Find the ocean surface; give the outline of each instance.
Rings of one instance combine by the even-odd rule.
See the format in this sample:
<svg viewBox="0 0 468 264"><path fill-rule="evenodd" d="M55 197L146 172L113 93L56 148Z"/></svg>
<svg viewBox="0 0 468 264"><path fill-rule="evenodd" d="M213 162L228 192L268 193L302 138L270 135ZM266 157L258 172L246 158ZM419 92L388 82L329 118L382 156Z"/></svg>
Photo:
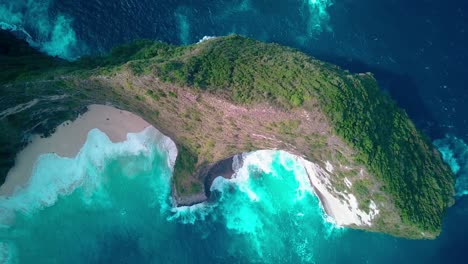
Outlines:
<svg viewBox="0 0 468 264"><path fill-rule="evenodd" d="M116 45L138 38L156 39L176 44L188 44L196 42L205 36L218 36L235 33L261 40L289 45L321 59L337 64L353 72L373 72L381 85L432 139L457 176L456 204L447 211L441 236L434 241L413 241L377 234L335 227L326 220L315 196L301 182L303 171L288 154L280 153L259 153L258 166L253 166L241 183L220 183L217 201L213 204L174 212L169 205L168 182L170 175L166 154L156 147L144 152L110 151L100 164L84 166L93 178L61 195L54 197L54 190L43 189L40 197L26 196L13 202L0 201L1 209L15 212L16 220L6 229L0 229L0 261L10 255L20 263L130 263L184 263L188 262L223 263L265 262L270 263L465 263L468 246L468 148L468 86L468 2L463 0L436 1L432 0L360 0L179 0L161 1L139 0L103 1L49 0L0 0L0 28L12 30L34 46L52 55L72 60L84 55L106 52ZM59 170L68 160L48 156L37 163L45 174ZM87 140L95 140L111 150L112 145L96 132ZM95 158L88 157L90 165Z"/></svg>

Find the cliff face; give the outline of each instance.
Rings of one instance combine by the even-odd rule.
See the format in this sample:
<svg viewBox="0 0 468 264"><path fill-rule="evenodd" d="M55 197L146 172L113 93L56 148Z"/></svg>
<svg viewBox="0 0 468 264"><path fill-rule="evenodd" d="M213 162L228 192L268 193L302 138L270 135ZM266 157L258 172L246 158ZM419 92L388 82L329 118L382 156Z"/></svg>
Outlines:
<svg viewBox="0 0 468 264"><path fill-rule="evenodd" d="M231 177L230 158L237 154L260 149L278 149L300 156L324 168L334 167L327 177L329 191L339 197L344 193L353 194L357 199L360 210L368 212L373 205L379 208L379 215L367 229L408 237L433 237L439 233L444 210L451 204L453 191L453 177L437 152L417 130L404 112L380 92L372 74L351 75L335 66L315 60L299 52L273 44L267 44L236 36L210 40L187 47L177 47L157 42L141 41L115 49L107 57L85 58L73 63L63 62L25 69L14 65L4 65L10 72L23 71L1 79L3 104L0 109L0 127L7 151L1 153L10 160L1 165L5 171L12 165L12 157L24 144L28 133L48 133L55 123L74 118L89 103L111 103L118 107L138 114L172 139L177 145L179 154L175 164L173 179L173 194L178 205L188 205L205 200L209 194L208 188L216 174Z"/></svg>

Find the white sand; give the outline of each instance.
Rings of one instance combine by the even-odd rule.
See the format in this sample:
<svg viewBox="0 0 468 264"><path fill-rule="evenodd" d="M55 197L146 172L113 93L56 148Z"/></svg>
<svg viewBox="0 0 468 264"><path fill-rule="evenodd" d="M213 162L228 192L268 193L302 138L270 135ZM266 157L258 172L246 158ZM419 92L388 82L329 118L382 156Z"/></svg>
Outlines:
<svg viewBox="0 0 468 264"><path fill-rule="evenodd" d="M72 122L68 121L61 124L51 136L47 138L34 137L29 145L17 155L15 165L9 172L5 182L0 188L0 196L10 196L18 188L25 187L31 176L34 165L38 157L44 153L54 153L63 157L75 157L85 143L89 131L96 128L104 132L114 143L127 140L127 133L137 133L142 131L150 125L140 117L126 111L120 110L110 106L98 105L90 105L88 111ZM353 194L336 192L328 179L333 171L333 166L328 160L325 169L316 164L299 157L297 157L306 170L308 177L316 192L320 193L319 197L323 206L327 213L337 225L342 226L356 225L360 226L371 225L374 218L379 212L374 202L371 201L369 215L358 208L358 202ZM173 142L170 139L168 145L172 166L174 162L177 151ZM264 160L258 164L266 164ZM28 104L21 107L29 107ZM10 109L15 112L18 109Z"/></svg>
<svg viewBox="0 0 468 264"><path fill-rule="evenodd" d="M332 177L333 165L328 160L324 168L317 164L306 160L303 158L287 152L281 151L280 160L283 166L289 170L294 170L298 173L298 167L306 169L304 174L296 173L295 176L300 184L299 189L314 192L320 200L321 207L323 208L329 220L338 226L349 226L353 225L362 226L371 226L373 220L379 211L375 203L372 200L369 207L369 214L359 209L359 204L355 196L349 192L339 192L334 189L329 179ZM259 150L254 152L242 153L241 158L242 162L239 161L240 156L236 155L233 160L232 168L235 173L229 181L238 184L240 190L246 193L252 202L260 200L255 192L250 189L248 179L250 176L250 167L254 166L267 173L271 173L272 169L271 165L274 161L278 150ZM224 187L225 178L217 177L211 186L211 190L217 189L221 191ZM295 165L288 162L289 154L297 161Z"/></svg>
<svg viewBox="0 0 468 264"><path fill-rule="evenodd" d="M50 137L42 138L38 135L34 136L31 143L27 147L17 154L14 167L9 171L5 182L0 188L0 196L9 195L13 194L16 188L25 186L31 176L34 165L38 157L44 153L55 153L60 156L65 157L74 157L78 153L85 142L89 131L96 128L102 131L114 142L126 141L127 133L137 133L142 131L150 125L140 117L129 112L117 109L111 106L99 105L90 105L88 111L79 117L74 122L67 121L58 126L55 132Z"/></svg>
<svg viewBox="0 0 468 264"><path fill-rule="evenodd" d="M379 212L375 203L371 200L369 214L359 209L358 202L354 194L337 192L333 187L329 180L330 175L322 168L318 165L299 157L299 161L304 165L311 183L319 194L317 194L321 200L322 205L327 213L334 221L338 226L348 226L352 225L363 226L367 225L368 226L372 225L372 221Z"/></svg>

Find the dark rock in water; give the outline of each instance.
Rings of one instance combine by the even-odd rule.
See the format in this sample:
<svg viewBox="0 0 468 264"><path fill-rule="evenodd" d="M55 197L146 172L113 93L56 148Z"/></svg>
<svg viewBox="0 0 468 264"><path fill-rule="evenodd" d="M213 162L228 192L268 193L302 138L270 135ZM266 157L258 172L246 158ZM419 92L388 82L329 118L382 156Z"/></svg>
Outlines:
<svg viewBox="0 0 468 264"><path fill-rule="evenodd" d="M217 177L222 177L226 179L231 179L235 173L235 169L242 166L242 154L237 154L208 166L207 166L198 173L198 176L204 179L204 184L203 186L204 192L197 193L192 195L183 195L185 196L174 195L174 201L176 206L189 206L207 201L211 198L211 193L210 189L212 184Z"/></svg>
<svg viewBox="0 0 468 264"><path fill-rule="evenodd" d="M220 161L211 166L205 176L204 186L205 192L206 197L210 197L211 193L210 189L213 182L216 178L220 176L227 179L231 179L235 172L234 168L235 164L235 158L240 163L236 165L240 167L242 164L242 154L237 154L239 155L232 156L226 159Z"/></svg>

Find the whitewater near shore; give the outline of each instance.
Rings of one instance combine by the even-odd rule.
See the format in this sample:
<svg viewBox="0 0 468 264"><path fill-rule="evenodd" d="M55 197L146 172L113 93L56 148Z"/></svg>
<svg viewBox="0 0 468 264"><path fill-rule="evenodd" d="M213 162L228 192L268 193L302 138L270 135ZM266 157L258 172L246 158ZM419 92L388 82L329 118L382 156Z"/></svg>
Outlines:
<svg viewBox="0 0 468 264"><path fill-rule="evenodd" d="M97 129L106 134L113 143L122 142L128 139L128 134L141 132L151 127L164 141L168 141L166 150L173 167L177 153L175 145L171 140L163 135L140 117L132 113L104 105L90 105L85 113L73 121L67 121L61 124L51 136L46 138L35 136L29 145L17 155L16 164L9 172L6 181L0 188L0 198L14 195L17 190L26 189L32 175L36 163L41 154L54 153L61 157L75 158L87 141L88 134L92 129ZM301 184L307 191L312 192L317 196L324 211L332 222L339 226L370 226L372 221L379 212L375 204L371 202L369 213L364 212L358 208L358 202L352 194L336 192L329 180L332 174L333 167L329 161L325 169L316 164L283 151L279 151L281 155L294 157L296 165L302 167L302 176L296 176ZM237 155L242 162L233 162L232 167L234 174L231 180L240 183L248 174L247 168L252 165L257 166L267 172L270 168L272 158L278 150L260 150ZM195 205L193 209L199 206Z"/></svg>
<svg viewBox="0 0 468 264"><path fill-rule="evenodd" d="M58 126L56 130L51 136L46 138L36 135L31 139L31 143L27 145L27 147L17 154L14 167L9 172L5 182L0 188L0 196L12 195L17 188L24 187L28 182L31 176L35 164L40 155L46 153L54 153L62 157L67 157L71 158L76 156L85 143L89 132L93 129L98 129L107 135L112 142L121 142L126 140L128 133L137 133L142 131L151 125L140 117L129 112L117 109L111 106L101 105L90 105L87 112L80 116L75 121L67 121Z"/></svg>
<svg viewBox="0 0 468 264"><path fill-rule="evenodd" d="M325 169L315 163L308 161L303 158L284 151L276 150L259 150L254 152L245 153L234 156L232 166L234 173L229 181L235 183L249 196L250 200L254 202L258 200L257 195L248 188L246 184L250 175L250 168L255 167L266 173L270 173L274 164L274 159L278 156L282 166L289 170L299 183L299 193L306 192L316 195L319 200L322 209L326 216L326 220L338 226L371 226L372 222L379 213L377 206L372 200L367 213L360 209L358 201L353 194L346 192L340 192L335 189L330 181L330 177L333 177L333 165L327 160ZM211 191L224 189L224 181L221 176L212 183Z"/></svg>

